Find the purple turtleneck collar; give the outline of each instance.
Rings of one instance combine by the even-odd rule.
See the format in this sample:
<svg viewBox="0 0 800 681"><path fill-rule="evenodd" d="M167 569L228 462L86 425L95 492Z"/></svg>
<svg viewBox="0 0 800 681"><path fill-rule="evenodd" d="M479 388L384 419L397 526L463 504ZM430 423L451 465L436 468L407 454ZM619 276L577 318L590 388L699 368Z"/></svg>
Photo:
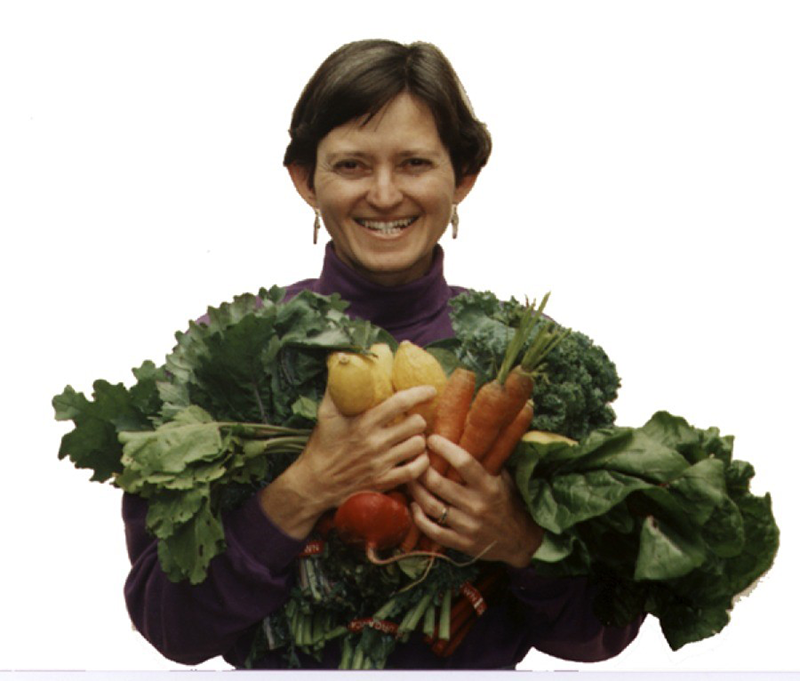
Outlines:
<svg viewBox="0 0 800 681"><path fill-rule="evenodd" d="M337 293L350 304L346 312L351 316L366 319L390 332L398 341L409 340L419 345L424 345L433 341L452 336L452 328L449 316L449 299L466 289L448 285L444 278L444 251L437 243L434 250L433 264L427 274L413 282L395 287L381 286L370 281L341 261L334 251L333 243L329 242L326 247L324 262L319 278L302 280L287 287L287 297L292 297L304 289L323 295Z"/></svg>

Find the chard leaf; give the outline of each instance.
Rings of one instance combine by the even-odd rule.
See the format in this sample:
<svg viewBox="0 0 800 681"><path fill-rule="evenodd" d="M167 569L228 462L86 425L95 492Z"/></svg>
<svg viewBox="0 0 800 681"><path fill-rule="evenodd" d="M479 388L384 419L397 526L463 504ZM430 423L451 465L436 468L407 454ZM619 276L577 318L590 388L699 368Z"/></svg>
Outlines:
<svg viewBox="0 0 800 681"><path fill-rule="evenodd" d="M551 532L546 532L540 545L533 557L534 561L539 561L547 563L556 563L565 559L572 554L576 543L576 537L570 534L564 535L558 535Z"/></svg>
<svg viewBox="0 0 800 681"><path fill-rule="evenodd" d="M731 558L739 555L745 547L745 529L743 517L738 507L730 497L725 496L722 501L712 512L709 518L702 528L703 539L712 551L721 558Z"/></svg>
<svg viewBox="0 0 800 681"><path fill-rule="evenodd" d="M572 468L578 470L603 469L641 478L654 483L661 483L669 481L681 474L689 467L686 460L674 450L649 437L641 431L631 430L628 437L623 438L607 439L599 445L595 451L581 458Z"/></svg>
<svg viewBox="0 0 800 681"><path fill-rule="evenodd" d="M660 411L655 413L647 423L641 429L643 433L680 453L691 463L695 463L704 458L712 456L720 459L730 465L733 446L733 436L721 437L718 428L711 428L704 430L693 427L684 418L673 415L665 411Z"/></svg>
<svg viewBox="0 0 800 681"><path fill-rule="evenodd" d="M702 564L706 557L704 546L697 538L684 536L673 527L650 516L643 523L641 534L639 554L636 563L634 576L635 580L666 580L681 577Z"/></svg>
<svg viewBox="0 0 800 681"><path fill-rule="evenodd" d="M780 534L772 512L771 496L767 494L761 497L748 494L735 499L743 519L745 539L741 553L725 561L724 573L732 594L738 595L753 585L772 565L778 550Z"/></svg>
<svg viewBox="0 0 800 681"><path fill-rule="evenodd" d="M613 471L595 470L582 473L569 473L556 476L549 484L536 480L529 486L530 504L534 520L542 527L553 532L560 533L576 524L591 518L605 514L635 491L650 488L650 483L637 478Z"/></svg>
<svg viewBox="0 0 800 681"><path fill-rule="evenodd" d="M696 600L691 598L677 598L670 590L656 590L650 597L648 611L658 617L661 629L671 649L676 650L689 643L695 642L719 633L729 623L730 617L728 607L723 603L698 604ZM707 584L697 584L698 592L702 594Z"/></svg>
<svg viewBox="0 0 800 681"><path fill-rule="evenodd" d="M678 477L669 483L669 488L682 505L688 517L699 526L704 525L715 509L725 502L727 498L723 462L712 458L706 458L688 468Z"/></svg>

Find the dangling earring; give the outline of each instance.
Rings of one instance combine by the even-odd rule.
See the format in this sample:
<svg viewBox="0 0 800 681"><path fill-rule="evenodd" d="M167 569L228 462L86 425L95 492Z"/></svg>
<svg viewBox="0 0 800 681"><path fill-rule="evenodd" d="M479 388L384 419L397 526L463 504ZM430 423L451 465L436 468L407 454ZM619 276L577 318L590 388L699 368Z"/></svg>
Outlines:
<svg viewBox="0 0 800 681"><path fill-rule="evenodd" d="M315 217L313 231L313 244L316 245L318 241L318 235L321 225L320 210L315 208Z"/></svg>
<svg viewBox="0 0 800 681"><path fill-rule="evenodd" d="M453 204L450 222L452 226L452 238L456 239L458 235L459 216L457 210L457 204Z"/></svg>

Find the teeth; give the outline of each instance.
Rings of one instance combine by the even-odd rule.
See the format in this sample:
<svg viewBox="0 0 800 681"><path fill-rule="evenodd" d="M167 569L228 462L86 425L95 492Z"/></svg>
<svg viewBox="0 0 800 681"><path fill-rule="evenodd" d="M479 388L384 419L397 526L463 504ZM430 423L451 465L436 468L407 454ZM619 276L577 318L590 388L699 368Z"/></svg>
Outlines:
<svg viewBox="0 0 800 681"><path fill-rule="evenodd" d="M356 220L359 224L371 230L380 232L386 234L395 234L411 224L416 218L409 218L401 220L390 221Z"/></svg>

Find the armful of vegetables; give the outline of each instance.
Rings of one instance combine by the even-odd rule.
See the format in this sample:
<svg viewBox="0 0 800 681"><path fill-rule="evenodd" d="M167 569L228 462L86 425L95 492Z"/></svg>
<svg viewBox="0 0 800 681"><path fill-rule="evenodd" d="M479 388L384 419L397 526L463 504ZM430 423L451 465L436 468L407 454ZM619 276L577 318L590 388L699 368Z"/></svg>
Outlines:
<svg viewBox="0 0 800 681"><path fill-rule="evenodd" d="M779 538L769 499L749 493L752 465L732 459L732 441L713 429L698 430L677 417L658 413L642 429L619 428L611 406L621 381L604 351L577 331L567 333L527 305L498 299L491 293L469 292L451 300L454 337L423 348L395 342L387 333L363 321L348 319L341 299L304 293L285 303L281 289L273 288L209 310L207 324L191 324L161 367L147 361L135 370L132 388L97 380L90 399L68 386L52 400L58 420L71 420L75 428L63 436L58 456L92 472L92 478L148 499L147 528L158 539L160 563L172 581L203 582L210 560L226 548L221 513L235 507L278 476L298 456L316 419L318 405L327 386L334 396L339 373L360 386L335 399L342 413L360 413L401 388L422 384L437 386L437 397L421 409L429 429L470 450L493 475L505 466L512 474L533 520L547 531L532 563L545 575L587 575L597 586L596 610L602 622L620 624L645 611L657 617L673 649L721 630L738 593L752 585L772 564ZM318 654L326 643L338 637L343 643L342 667L381 666L397 642L420 626L437 653L451 654L480 610L474 583L489 601L501 582L485 572L482 562L459 563L413 555L418 539L408 527L401 498L386 494L394 503L378 530L357 529L360 550L348 549L335 533L297 561L300 588L277 618L258 628L272 646ZM442 463L431 456L431 465L449 476ZM515 406L499 408L512 393Z"/></svg>

